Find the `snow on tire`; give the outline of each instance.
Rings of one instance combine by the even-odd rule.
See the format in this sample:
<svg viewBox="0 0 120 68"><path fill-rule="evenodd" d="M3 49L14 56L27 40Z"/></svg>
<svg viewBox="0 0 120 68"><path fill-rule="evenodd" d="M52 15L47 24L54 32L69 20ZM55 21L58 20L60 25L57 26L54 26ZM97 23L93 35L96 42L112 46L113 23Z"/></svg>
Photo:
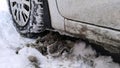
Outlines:
<svg viewBox="0 0 120 68"><path fill-rule="evenodd" d="M44 31L45 29L45 27L43 19L44 14L43 11L44 7L43 9L43 0L8 0L11 14L12 14L12 19L13 17L14 24L20 34L26 37L32 37L30 38L35 37L38 35L39 35L39 33Z"/></svg>

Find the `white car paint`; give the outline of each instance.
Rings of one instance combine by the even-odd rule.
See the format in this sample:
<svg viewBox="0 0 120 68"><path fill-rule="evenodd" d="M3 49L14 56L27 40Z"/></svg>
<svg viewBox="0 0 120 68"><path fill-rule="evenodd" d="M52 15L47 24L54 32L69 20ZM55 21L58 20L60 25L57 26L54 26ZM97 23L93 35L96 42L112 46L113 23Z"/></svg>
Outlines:
<svg viewBox="0 0 120 68"><path fill-rule="evenodd" d="M57 30L64 31L65 30L64 27L64 18L59 14L56 3L56 0L48 0L49 7L50 11L51 20L52 24L51 22L53 28L55 28Z"/></svg>
<svg viewBox="0 0 120 68"><path fill-rule="evenodd" d="M56 0L58 3L58 10L59 10L61 15L66 18L69 19L79 21L85 22L96 25L107 27L116 29L120 30L120 0Z"/></svg>
<svg viewBox="0 0 120 68"><path fill-rule="evenodd" d="M108 50L114 53L120 53L120 31L119 33L120 25L120 6L120 1L118 0L103 0L105 1L97 0L91 0L93 1L85 0L48 0L50 11L50 12L52 23L51 23L53 28L54 28L60 32L61 32L61 30L66 33L68 34L66 35L71 35L77 37L85 38L91 40L96 43L98 44L98 43L104 47Z"/></svg>

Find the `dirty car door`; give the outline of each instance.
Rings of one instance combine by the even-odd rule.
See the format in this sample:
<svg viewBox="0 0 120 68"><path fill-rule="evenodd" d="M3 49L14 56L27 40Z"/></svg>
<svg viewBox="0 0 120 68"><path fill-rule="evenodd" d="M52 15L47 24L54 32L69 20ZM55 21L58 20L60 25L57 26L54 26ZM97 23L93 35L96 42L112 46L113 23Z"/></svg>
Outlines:
<svg viewBox="0 0 120 68"><path fill-rule="evenodd" d="M101 26L114 29L120 30L120 0L56 0L58 7L58 9L61 15L66 18L72 20L76 21L85 22L89 24L94 25Z"/></svg>

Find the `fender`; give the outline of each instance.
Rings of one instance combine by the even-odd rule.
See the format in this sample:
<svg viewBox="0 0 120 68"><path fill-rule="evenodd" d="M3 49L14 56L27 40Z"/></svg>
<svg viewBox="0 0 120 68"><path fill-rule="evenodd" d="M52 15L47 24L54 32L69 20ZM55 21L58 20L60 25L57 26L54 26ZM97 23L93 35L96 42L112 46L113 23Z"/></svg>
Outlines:
<svg viewBox="0 0 120 68"><path fill-rule="evenodd" d="M58 10L56 0L48 0L49 9L50 9L51 23L53 28L58 30L63 31L65 30L64 22L64 18L60 15Z"/></svg>

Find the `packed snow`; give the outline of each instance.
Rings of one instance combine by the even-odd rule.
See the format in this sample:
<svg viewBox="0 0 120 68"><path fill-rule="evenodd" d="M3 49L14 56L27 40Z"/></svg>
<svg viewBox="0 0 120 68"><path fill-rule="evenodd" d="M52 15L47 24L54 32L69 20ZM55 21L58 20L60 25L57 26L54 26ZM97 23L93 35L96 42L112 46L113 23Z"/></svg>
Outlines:
<svg viewBox="0 0 120 68"><path fill-rule="evenodd" d="M11 16L8 10L8 6L6 0L0 0L0 68L36 68L34 64L27 58L30 56L34 56L36 57L38 62L37 61L38 68L120 68L119 64L113 62L111 57L102 56L95 58L96 52L90 47L84 47L86 46L85 42L79 41L81 42L76 43L72 54L75 56L68 57L70 58L65 57L64 53L61 57L55 58L54 58L50 56L44 56L37 50L31 47L26 47L25 45L28 43L32 43L36 40L32 39L29 39L21 37L13 25L13 20L12 22ZM16 51L19 49L17 48L22 48L19 52L19 54L16 54ZM89 61L93 60L92 61L92 62Z"/></svg>

